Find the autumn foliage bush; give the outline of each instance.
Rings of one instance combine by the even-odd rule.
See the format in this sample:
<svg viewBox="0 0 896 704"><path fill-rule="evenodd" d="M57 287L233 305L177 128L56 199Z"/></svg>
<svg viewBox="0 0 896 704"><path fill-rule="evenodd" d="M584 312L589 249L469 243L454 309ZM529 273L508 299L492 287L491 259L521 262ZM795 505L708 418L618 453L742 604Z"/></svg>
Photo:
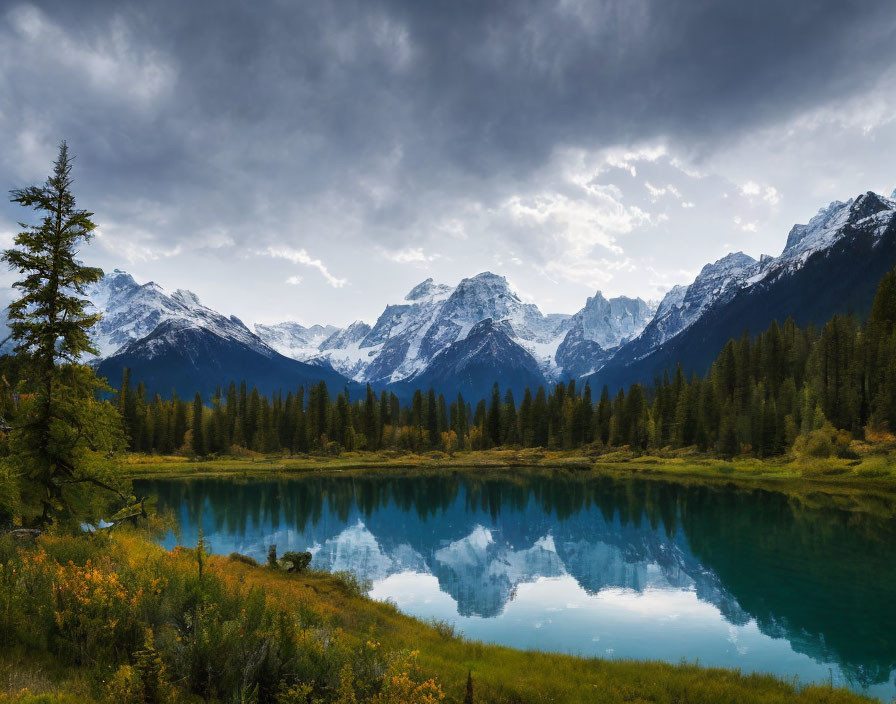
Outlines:
<svg viewBox="0 0 896 704"><path fill-rule="evenodd" d="M58 663L92 673L93 690L98 701L158 703L201 700L269 704L328 701L436 703L442 700L440 684L422 674L413 654L384 653L378 643L356 643L308 606L290 609L270 601L262 588L241 586L207 565L199 576L199 551L180 548L169 553L134 538L125 541L81 538L42 538L31 545L21 546L4 539L0 548L0 645L47 653Z"/></svg>

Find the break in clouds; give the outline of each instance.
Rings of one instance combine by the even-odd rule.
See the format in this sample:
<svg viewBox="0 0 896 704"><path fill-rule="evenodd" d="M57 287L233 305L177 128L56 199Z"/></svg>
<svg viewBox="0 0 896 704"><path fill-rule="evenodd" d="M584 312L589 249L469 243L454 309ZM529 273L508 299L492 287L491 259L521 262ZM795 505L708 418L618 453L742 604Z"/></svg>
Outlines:
<svg viewBox="0 0 896 704"><path fill-rule="evenodd" d="M207 304L250 321L348 322L374 316L426 276L450 283L487 269L506 275L522 295L549 311L575 312L594 291L657 298L672 284L690 281L703 264L731 251L778 254L793 222L805 222L820 206L870 189L889 193L896 185L896 15L890 2L701 3L665 0L612 2L397 2L368 0L336 3L3 2L0 11L0 168L6 189L44 179L63 137L77 154L75 191L82 205L96 212L101 234L84 257L108 269L125 267L139 279L195 290ZM0 208L0 236L7 245L22 214L5 202Z"/></svg>

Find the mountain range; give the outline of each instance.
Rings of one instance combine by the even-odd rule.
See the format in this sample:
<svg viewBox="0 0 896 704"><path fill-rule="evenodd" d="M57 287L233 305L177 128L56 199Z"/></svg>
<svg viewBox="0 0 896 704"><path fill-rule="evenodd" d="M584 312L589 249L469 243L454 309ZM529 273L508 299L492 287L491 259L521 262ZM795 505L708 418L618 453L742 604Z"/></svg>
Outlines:
<svg viewBox="0 0 896 704"><path fill-rule="evenodd" d="M115 383L126 367L153 392L191 394L197 389L206 394L232 379L245 379L264 392L324 380L332 390L369 383L378 389L388 387L405 397L421 384L448 393L462 392L469 399L490 389L494 380L516 392L593 370L594 350L605 356L638 334L650 320L655 309L643 300L622 297L606 300L598 291L576 315L544 314L533 304L523 302L503 277L486 271L453 287L427 280L414 287L401 303L388 305L372 326L359 320L344 328L327 325L303 326L294 322L255 326L252 331L237 317L223 315L203 305L195 294L181 289L170 295L155 283L138 284L128 272L115 269L89 290L88 296L103 316L95 332L97 370Z"/></svg>
<svg viewBox="0 0 896 704"><path fill-rule="evenodd" d="M170 294L154 283L139 284L126 271L114 270L90 289L87 295L103 316L94 333L98 356L92 361L115 385L125 366L154 393L209 394L216 386L243 378L264 393L325 381L332 392L344 387L359 392L365 383L407 397L414 389L431 387L447 395L461 392L470 400L487 395L494 381L518 394L524 389L576 378L615 388L651 380L680 362L687 373L703 373L728 339L766 328L773 320L791 317L799 324L823 324L835 313L867 314L878 280L896 264L896 191L888 198L869 191L846 201L834 201L804 224L793 225L779 257L764 255L758 260L738 251L704 266L691 285L674 286L658 304L628 297L605 298L598 290L575 314L544 314L535 304L523 301L503 276L485 271L451 286L428 279L415 286L400 302L388 304L373 325L359 320L344 328L331 325L304 326L294 322L249 327L240 320L204 306L193 292L180 289Z"/></svg>

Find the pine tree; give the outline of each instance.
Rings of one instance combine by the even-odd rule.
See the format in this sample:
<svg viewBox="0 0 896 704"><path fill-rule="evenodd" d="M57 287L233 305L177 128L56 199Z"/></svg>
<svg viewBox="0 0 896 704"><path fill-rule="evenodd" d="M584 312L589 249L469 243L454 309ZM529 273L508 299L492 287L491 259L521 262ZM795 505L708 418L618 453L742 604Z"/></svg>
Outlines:
<svg viewBox="0 0 896 704"><path fill-rule="evenodd" d="M491 402L489 406L487 418L487 433L491 444L496 446L502 444L501 427L501 401L499 385L495 382L492 389Z"/></svg>
<svg viewBox="0 0 896 704"><path fill-rule="evenodd" d="M437 401L434 389L431 386L427 394L425 410L425 421L429 447L434 448L438 446L439 440L439 431L438 418Z"/></svg>
<svg viewBox="0 0 896 704"><path fill-rule="evenodd" d="M593 421L594 411L591 392L590 383L586 382L583 392L581 410L582 442L588 446L594 441L594 434Z"/></svg>
<svg viewBox="0 0 896 704"><path fill-rule="evenodd" d="M377 399L370 384L367 384L364 405L364 424L363 432L365 437L367 450L377 450L379 446L379 426L377 414Z"/></svg>
<svg viewBox="0 0 896 704"><path fill-rule="evenodd" d="M181 401L175 391L172 400L173 411L172 432L171 440L175 449L179 449L183 447L187 428L187 421L186 402Z"/></svg>
<svg viewBox="0 0 896 704"><path fill-rule="evenodd" d="M165 692L165 678L164 667L161 655L154 645L154 639L152 629L147 629L143 648L134 654L135 669L139 676L142 687L142 694L141 703L146 704L161 704L166 701Z"/></svg>
<svg viewBox="0 0 896 704"><path fill-rule="evenodd" d="M102 270L85 266L77 259L81 246L91 240L95 226L89 212L77 208L72 189L72 161L66 143L62 141L52 174L42 186L32 186L11 191L12 202L42 214L39 225L20 224L24 229L15 237L14 246L3 253L2 260L23 277L13 284L21 296L8 306L8 321L17 356L22 362L22 390L29 395L10 437L11 459L21 483L22 507L39 523L48 523L56 517L68 516L76 520L101 488L121 502L127 501L127 489L116 477L112 464L99 459L125 444L120 415L110 403L97 400L97 392L110 390L82 360L85 354L96 353L88 337L99 316L87 312L86 288L101 278ZM85 494L88 485L95 492Z"/></svg>
<svg viewBox="0 0 896 704"><path fill-rule="evenodd" d="M193 403L192 428L193 435L192 442L193 453L200 457L205 455L207 451L204 435L203 422L203 413L204 409L201 394L196 392Z"/></svg>
<svg viewBox="0 0 896 704"><path fill-rule="evenodd" d="M531 391L528 387L526 387L518 415L518 422L520 430L520 440L524 447L529 447L533 445L534 441L533 406Z"/></svg>
<svg viewBox="0 0 896 704"><path fill-rule="evenodd" d="M533 407L533 427L534 425L533 440L534 446L539 447L545 447L548 445L550 432L547 401L544 387L542 386L537 390Z"/></svg>
<svg viewBox="0 0 896 704"><path fill-rule="evenodd" d="M134 411L132 394L130 386L130 368L125 367L122 374L122 378L118 401L118 409L123 421L124 430L130 441L131 447L133 450L134 424Z"/></svg>
<svg viewBox="0 0 896 704"><path fill-rule="evenodd" d="M504 402L501 413L501 445L516 445L519 441L518 422L515 399L512 391L509 387L505 394Z"/></svg>
<svg viewBox="0 0 896 704"><path fill-rule="evenodd" d="M595 438L605 445L609 444L611 427L611 404L608 386L604 385L602 391L595 416Z"/></svg>

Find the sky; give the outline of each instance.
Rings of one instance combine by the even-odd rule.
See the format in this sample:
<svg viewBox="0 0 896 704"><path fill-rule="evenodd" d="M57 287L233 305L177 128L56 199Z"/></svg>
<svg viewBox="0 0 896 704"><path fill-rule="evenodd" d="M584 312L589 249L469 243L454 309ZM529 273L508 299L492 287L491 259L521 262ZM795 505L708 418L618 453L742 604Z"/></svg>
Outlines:
<svg viewBox="0 0 896 704"><path fill-rule="evenodd" d="M896 6L890 1L515 0L506 2L397 0L292 1L0 2L0 182L6 190L44 181L62 138L76 156L74 190L80 206L96 213L97 237L81 254L85 262L109 270L119 268L171 290L187 287L214 309L251 322L369 323L426 277L451 284L485 270L505 275L519 295L547 312L576 312L594 292L657 299L674 284L691 282L702 266L732 251L778 255L794 222L804 223L823 206L870 190L889 195L896 187ZM0 246L8 246L28 211L0 202Z"/></svg>

